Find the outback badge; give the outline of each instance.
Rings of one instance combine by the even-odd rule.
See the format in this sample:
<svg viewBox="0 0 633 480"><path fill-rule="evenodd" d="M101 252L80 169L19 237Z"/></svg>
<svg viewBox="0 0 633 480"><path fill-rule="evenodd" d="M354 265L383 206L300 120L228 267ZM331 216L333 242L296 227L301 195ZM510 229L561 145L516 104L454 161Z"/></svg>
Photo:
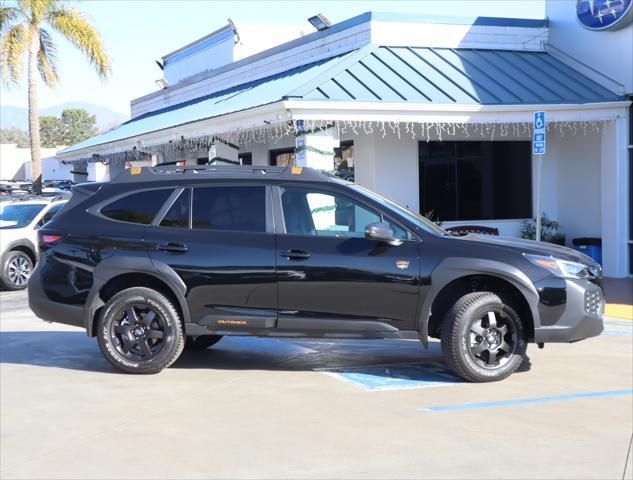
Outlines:
<svg viewBox="0 0 633 480"><path fill-rule="evenodd" d="M407 269L409 266L410 262L407 260L397 260L396 263L397 268L403 270Z"/></svg>

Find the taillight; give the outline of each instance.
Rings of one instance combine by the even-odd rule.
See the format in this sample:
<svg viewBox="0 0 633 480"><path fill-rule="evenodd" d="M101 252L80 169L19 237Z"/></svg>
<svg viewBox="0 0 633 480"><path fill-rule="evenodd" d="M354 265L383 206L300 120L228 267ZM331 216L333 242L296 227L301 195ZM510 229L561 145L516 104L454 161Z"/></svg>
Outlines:
<svg viewBox="0 0 633 480"><path fill-rule="evenodd" d="M62 238L62 236L60 235L42 235L42 242L46 244L52 244L56 242Z"/></svg>
<svg viewBox="0 0 633 480"><path fill-rule="evenodd" d="M54 233L49 233L40 231L38 234L39 247L45 247L50 246L55 244L63 238L63 235Z"/></svg>

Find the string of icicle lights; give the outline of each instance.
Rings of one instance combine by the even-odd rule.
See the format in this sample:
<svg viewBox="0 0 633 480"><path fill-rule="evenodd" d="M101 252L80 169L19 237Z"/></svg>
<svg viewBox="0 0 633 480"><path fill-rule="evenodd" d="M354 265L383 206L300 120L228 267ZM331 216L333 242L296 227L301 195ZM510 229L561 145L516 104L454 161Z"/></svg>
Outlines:
<svg viewBox="0 0 633 480"><path fill-rule="evenodd" d="M316 135L323 134L329 130L335 131L338 138L349 135L377 135L381 137L394 136L400 139L408 138L420 141L438 141L457 136L463 139L470 138L495 140L499 138L510 137L530 138L532 133L533 126L531 122L426 122L392 121L338 120L323 120L292 121L276 124L268 124L261 127L236 130L229 132L185 138L175 138L153 145L146 145L140 140L136 149L87 157L65 162L80 166L98 162L110 164L123 164L145 159L154 154L168 157L178 152L199 152L206 151L219 141L230 145L239 146L241 150L253 144L277 143L288 136ZM546 128L547 134L556 134L562 136L596 134L602 131L606 122L612 120L580 120L578 121L560 121L548 122Z"/></svg>

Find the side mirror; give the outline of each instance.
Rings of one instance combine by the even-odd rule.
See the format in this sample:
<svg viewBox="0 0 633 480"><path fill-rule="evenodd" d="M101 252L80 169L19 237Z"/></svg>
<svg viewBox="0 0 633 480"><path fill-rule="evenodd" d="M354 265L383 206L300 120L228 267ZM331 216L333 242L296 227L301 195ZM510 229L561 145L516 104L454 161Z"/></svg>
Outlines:
<svg viewBox="0 0 633 480"><path fill-rule="evenodd" d="M376 222L368 224L365 228L365 238L369 240L381 241L387 243L391 245L400 245L402 242L396 239L393 231L391 227L387 224L383 222Z"/></svg>

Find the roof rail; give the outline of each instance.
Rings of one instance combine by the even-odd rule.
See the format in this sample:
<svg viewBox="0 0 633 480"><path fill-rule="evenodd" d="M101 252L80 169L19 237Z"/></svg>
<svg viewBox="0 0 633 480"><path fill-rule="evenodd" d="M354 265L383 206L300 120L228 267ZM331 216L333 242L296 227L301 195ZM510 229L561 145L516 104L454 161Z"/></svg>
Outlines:
<svg viewBox="0 0 633 480"><path fill-rule="evenodd" d="M197 177L202 175L222 178L231 177L243 178L248 177L258 177L266 175L271 175L299 179L323 179L324 173L310 168L289 166L243 165L161 165L150 167L132 167L111 181L115 183L138 182L157 180L165 180L167 176L177 175L182 176Z"/></svg>
<svg viewBox="0 0 633 480"><path fill-rule="evenodd" d="M282 174L290 167L246 165L181 165L163 165L161 166L149 167L154 173L209 173L213 172L218 173L255 174L265 174L269 173Z"/></svg>
<svg viewBox="0 0 633 480"><path fill-rule="evenodd" d="M71 193L70 192L66 193L61 193L45 194L47 193L39 194L23 194L18 196L12 197L9 196L13 202L21 202L35 200L40 200L50 202L58 201L59 200L68 199L71 197Z"/></svg>

